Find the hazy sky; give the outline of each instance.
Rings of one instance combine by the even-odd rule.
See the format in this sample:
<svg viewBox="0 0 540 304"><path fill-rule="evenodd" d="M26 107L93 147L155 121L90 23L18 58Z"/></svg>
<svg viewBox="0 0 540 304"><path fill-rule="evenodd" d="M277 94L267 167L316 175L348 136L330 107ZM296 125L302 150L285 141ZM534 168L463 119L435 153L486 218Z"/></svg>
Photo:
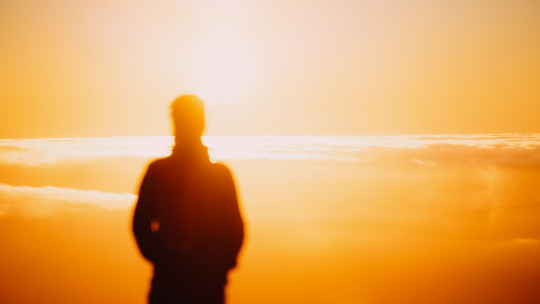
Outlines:
<svg viewBox="0 0 540 304"><path fill-rule="evenodd" d="M208 134L344 135L369 134L514 132L540 132L540 2L532 0L368 1L72 1L0 0L0 138L136 135L169 135L168 104L180 93L198 93L207 101Z"/></svg>

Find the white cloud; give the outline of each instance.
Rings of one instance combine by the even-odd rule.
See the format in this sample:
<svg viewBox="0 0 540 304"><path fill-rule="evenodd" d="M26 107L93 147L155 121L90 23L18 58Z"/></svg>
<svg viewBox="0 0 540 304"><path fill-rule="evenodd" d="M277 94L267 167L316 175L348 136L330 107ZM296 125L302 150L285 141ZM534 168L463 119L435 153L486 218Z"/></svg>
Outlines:
<svg viewBox="0 0 540 304"><path fill-rule="evenodd" d="M376 165L385 164L408 166L463 165L540 166L540 134L480 134L478 135L422 135L390 136L209 136L203 138L213 160L250 159L301 160L334 161ZM145 158L154 158L168 155L174 139L168 135L156 137L121 137L93 138L0 140L0 164L34 166L48 165L68 161L84 161L97 158L131 156Z"/></svg>
<svg viewBox="0 0 540 304"><path fill-rule="evenodd" d="M170 151L170 147L172 144L172 138L168 136L156 136L152 137L117 137L95 138L53 138L31 139L6 139L0 140L0 163L11 165L15 165L36 166L54 164L60 162L77 160L82 161L96 158L109 157L134 156L141 157L153 157L167 155Z"/></svg>
<svg viewBox="0 0 540 304"><path fill-rule="evenodd" d="M83 208L106 209L110 210L127 208L133 205L137 195L129 193L110 193L93 190L85 190L47 186L43 187L15 186L4 184L0 184L0 216L14 215L31 218L53 215L61 211L77 210Z"/></svg>

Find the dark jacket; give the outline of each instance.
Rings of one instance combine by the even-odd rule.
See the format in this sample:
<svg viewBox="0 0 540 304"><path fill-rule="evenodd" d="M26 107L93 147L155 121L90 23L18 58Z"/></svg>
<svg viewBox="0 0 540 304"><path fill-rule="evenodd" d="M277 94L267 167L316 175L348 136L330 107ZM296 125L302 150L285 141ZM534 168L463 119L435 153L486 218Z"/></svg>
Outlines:
<svg viewBox="0 0 540 304"><path fill-rule="evenodd" d="M178 281L225 284L227 272L234 267L244 236L243 224L237 200L236 190L231 173L225 165L210 162L205 149L195 153L174 153L169 157L157 160L150 164L141 185L133 220L133 231L142 255L154 265L154 276L167 278Z"/></svg>

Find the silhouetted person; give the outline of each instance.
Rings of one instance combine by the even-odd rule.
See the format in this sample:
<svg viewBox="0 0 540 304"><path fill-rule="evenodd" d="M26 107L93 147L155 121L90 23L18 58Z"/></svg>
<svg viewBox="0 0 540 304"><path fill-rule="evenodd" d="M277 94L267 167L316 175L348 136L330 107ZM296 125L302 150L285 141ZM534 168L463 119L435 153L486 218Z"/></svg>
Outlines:
<svg viewBox="0 0 540 304"><path fill-rule="evenodd" d="M169 157L157 160L150 164L141 184L133 221L133 231L142 255L155 266L149 298L149 303L224 303L224 288L226 284L228 271L235 267L238 253L244 237L243 224L238 205L235 187L230 171L225 165L210 162L206 148L201 141L204 124L204 106L201 100L193 94L177 98L172 105L172 116L175 128L175 146L172 153Z"/></svg>

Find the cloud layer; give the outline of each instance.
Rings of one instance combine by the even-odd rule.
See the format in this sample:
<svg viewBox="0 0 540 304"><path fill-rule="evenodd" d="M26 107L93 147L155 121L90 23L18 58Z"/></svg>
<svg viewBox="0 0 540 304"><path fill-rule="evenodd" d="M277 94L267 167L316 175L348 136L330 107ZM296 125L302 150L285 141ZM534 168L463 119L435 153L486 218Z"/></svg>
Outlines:
<svg viewBox="0 0 540 304"><path fill-rule="evenodd" d="M247 225L248 238L240 260L241 268L233 275L230 296L237 303L303 302L306 294L313 295L312 303L438 303L442 297L449 303L511 303L516 299L521 303L536 303L540 269L538 258L540 251L540 181L538 135L499 135L447 136L355 137L205 137L213 158L230 160L236 178ZM25 286L32 286L32 303L55 291L50 303L72 303L65 292L81 285L96 286L81 293L83 298L111 294L100 290L129 281L122 292L131 296L134 289L142 292L137 298L142 302L148 281L129 231L130 212L137 195L126 193L134 188L148 158L167 154L172 138L126 138L104 139L13 140L1 148L0 185L0 221L3 243L1 253L7 280L0 292L16 300L29 293ZM260 294L268 294L269 285L273 293L261 301ZM49 280L55 285L39 291ZM103 283L103 274L111 280Z"/></svg>
<svg viewBox="0 0 540 304"><path fill-rule="evenodd" d="M43 187L15 186L4 184L0 184L0 217L5 216L20 216L30 218L49 216L53 216L61 212L86 209L120 209L127 208L134 203L136 196L129 193L109 193L93 190L85 190L47 186Z"/></svg>
<svg viewBox="0 0 540 304"><path fill-rule="evenodd" d="M204 142L209 148L211 158L217 160L251 160L256 159L339 161L364 164L413 165L427 166L442 165L540 166L540 134L480 134L478 135L423 135L391 136L209 136L204 138ZM86 161L92 159L131 156L145 158L161 157L170 153L170 149L173 144L173 138L168 136L155 137L118 137L96 138L46 139L20 139L0 140L0 164L32 166L51 165L59 162L72 161Z"/></svg>

